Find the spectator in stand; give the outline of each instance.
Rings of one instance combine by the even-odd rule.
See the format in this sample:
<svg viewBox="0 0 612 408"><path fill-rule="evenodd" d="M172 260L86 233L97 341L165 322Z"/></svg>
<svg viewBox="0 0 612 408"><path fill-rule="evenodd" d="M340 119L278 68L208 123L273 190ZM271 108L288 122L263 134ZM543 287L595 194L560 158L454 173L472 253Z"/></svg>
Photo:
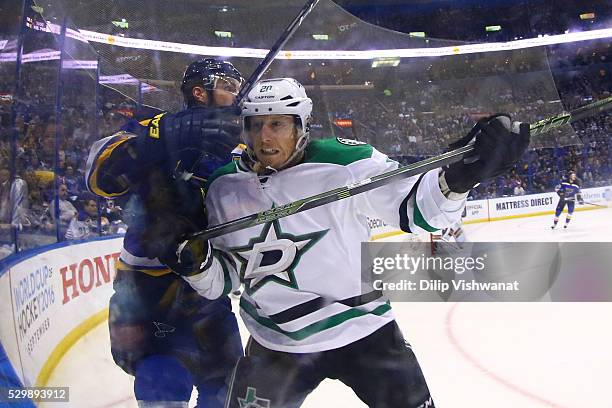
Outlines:
<svg viewBox="0 0 612 408"><path fill-rule="evenodd" d="M68 187L64 184L60 184L58 190L59 212L59 229L60 237L65 236L69 225L72 219L78 215L78 212L72 203L68 199ZM52 199L49 204L51 218L55 223L55 203Z"/></svg>
<svg viewBox="0 0 612 408"><path fill-rule="evenodd" d="M113 199L107 199L105 205L101 209L101 214L109 220L110 226L107 233L114 234L121 234L127 232L127 225L123 219L123 210L121 206Z"/></svg>
<svg viewBox="0 0 612 408"><path fill-rule="evenodd" d="M87 195L81 202L81 211L79 211L78 215L71 220L65 235L65 238L69 240L76 239L82 239L100 235L103 230L108 229L109 223L107 218L99 215L97 203L96 199L89 195Z"/></svg>
<svg viewBox="0 0 612 408"><path fill-rule="evenodd" d="M111 222L120 221L122 220L122 213L123 209L118 205L116 203L114 199L107 199L103 211L104 216Z"/></svg>
<svg viewBox="0 0 612 408"><path fill-rule="evenodd" d="M11 184L10 178L10 172L6 166L0 163L0 194L0 259L4 258L12 253L14 248L12 231L15 229L22 229L23 225L27 223L28 191L26 182L17 175Z"/></svg>
<svg viewBox="0 0 612 408"><path fill-rule="evenodd" d="M10 171L5 167L0 168L0 228L4 231L10 230L11 227L21 229L26 222L27 216L27 210L29 206L28 193L28 187L26 182L19 176L15 176L13 182L10 181Z"/></svg>
<svg viewBox="0 0 612 408"><path fill-rule="evenodd" d="M63 180L64 183L67 187L69 196L78 196L83 189L80 185L79 180L75 174L74 170L72 166L67 166Z"/></svg>
<svg viewBox="0 0 612 408"><path fill-rule="evenodd" d="M29 226L29 231L45 234L52 232L54 228L50 213L49 203L44 200L43 186L44 182L33 176L28 178L30 208L28 212Z"/></svg>
<svg viewBox="0 0 612 408"><path fill-rule="evenodd" d="M525 189L522 182L520 180L516 180L514 188L513 195L518 196L524 195L526 194Z"/></svg>

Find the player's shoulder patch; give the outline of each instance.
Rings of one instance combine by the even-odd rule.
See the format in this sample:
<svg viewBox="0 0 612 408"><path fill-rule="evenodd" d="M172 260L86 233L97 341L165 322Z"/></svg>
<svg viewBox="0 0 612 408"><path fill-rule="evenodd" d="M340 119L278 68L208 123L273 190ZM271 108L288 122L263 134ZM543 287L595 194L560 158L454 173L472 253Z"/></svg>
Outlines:
<svg viewBox="0 0 612 408"><path fill-rule="evenodd" d="M342 165L348 165L359 160L366 159L372 157L373 149L371 145L362 142L340 138L331 138L327 139L321 139L313 140L307 145L304 161L306 163L326 163Z"/></svg>
<svg viewBox="0 0 612 408"><path fill-rule="evenodd" d="M161 119L166 113L165 112L157 115L152 118L148 124L148 136L152 138L159 139L160 136L159 123Z"/></svg>
<svg viewBox="0 0 612 408"><path fill-rule="evenodd" d="M338 137L336 137L337 142L341 143L341 144L349 146L353 146L366 145L367 143L356 140L351 139L347 139Z"/></svg>
<svg viewBox="0 0 612 408"><path fill-rule="evenodd" d="M247 148L248 147L244 144L240 143L232 150L231 155L233 160L236 161L240 160L241 157L243 153Z"/></svg>

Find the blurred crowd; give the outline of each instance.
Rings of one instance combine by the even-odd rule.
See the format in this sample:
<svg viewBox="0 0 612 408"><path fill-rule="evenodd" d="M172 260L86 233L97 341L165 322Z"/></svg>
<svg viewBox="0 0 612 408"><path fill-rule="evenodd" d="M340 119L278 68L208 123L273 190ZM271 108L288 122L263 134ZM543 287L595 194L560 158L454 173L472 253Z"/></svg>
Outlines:
<svg viewBox="0 0 612 408"><path fill-rule="evenodd" d="M413 31L424 31L434 38L445 38L466 41L503 41L547 35L562 34L568 30L572 32L609 27L606 20L612 10L612 6L608 0L591 0L587 2L579 0L568 0L561 2L553 0L530 1L526 0L479 2L465 0L454 2L428 2L406 5L387 6L387 4L376 7L358 6L350 10L357 16L395 30L404 31L407 26ZM498 25L502 27L499 31L485 31L485 25L493 26ZM474 21L486 23L475 26ZM339 0L340 5L344 1ZM494 7L495 12L490 11Z"/></svg>
<svg viewBox="0 0 612 408"><path fill-rule="evenodd" d="M15 241L21 250L68 239L82 239L100 235L126 232L122 204L111 200L101 200L86 191L84 176L87 154L92 143L100 137L113 133L128 119L124 114L119 113L126 103L122 97L115 93L103 92L106 104L96 106L91 78L86 75L72 75L65 79L59 113L55 108L57 66L46 62L37 64L28 64L29 75L23 78L26 91L18 98L5 99L0 107L0 258L13 252ZM14 85L3 76L1 83L0 94L11 94L12 90L7 84Z"/></svg>
<svg viewBox="0 0 612 408"><path fill-rule="evenodd" d="M609 96L612 89L611 44L603 40L587 43L567 44L536 50L490 56L477 55L424 60L374 72L369 65L348 64L342 61L324 67L311 63L290 63L301 68L292 73L307 86L309 94L315 101L313 137L344 137L369 142L405 165L444 152L449 143L464 135L479 118L498 112L507 112L519 120L532 122ZM128 205L120 199L100 200L86 191L84 178L85 164L89 148L93 142L118 130L139 108L138 102L125 96L118 87L97 86L91 72L83 70L64 70L59 88L57 79L58 69L56 60L22 64L21 91L14 96L15 63L0 63L0 258L12 253L16 247L21 250L55 242L125 232ZM569 171L576 171L585 188L612 184L610 154L612 115L603 114L578 122L536 141L510 174L481 185L472 191L470 198L477 199L551 191ZM358 81L369 73L372 79L370 84ZM349 126L339 125L341 119L351 121Z"/></svg>
<svg viewBox="0 0 612 408"><path fill-rule="evenodd" d="M338 93L328 92L320 97L325 99L327 112L318 116L328 115L333 119L351 119L352 128L331 127L337 136L354 138L371 143L405 165L446 151L449 144L466 133L480 117L499 112L509 113L515 119L531 123L612 95L612 44L608 42L595 42L589 46L570 44L548 47L546 60L551 68L544 71L532 70L529 62L519 65L527 68L511 70L503 76L491 71L477 71L482 77L431 80L431 74L418 76L412 75L387 81L384 88ZM509 175L481 185L472 191L470 198L475 199L538 193L552 190L569 171L576 171L585 188L612 184L610 148L612 129L612 115L605 113L533 138L531 147L521 163ZM320 126L322 135L329 131L324 126ZM526 61L535 57L523 55Z"/></svg>

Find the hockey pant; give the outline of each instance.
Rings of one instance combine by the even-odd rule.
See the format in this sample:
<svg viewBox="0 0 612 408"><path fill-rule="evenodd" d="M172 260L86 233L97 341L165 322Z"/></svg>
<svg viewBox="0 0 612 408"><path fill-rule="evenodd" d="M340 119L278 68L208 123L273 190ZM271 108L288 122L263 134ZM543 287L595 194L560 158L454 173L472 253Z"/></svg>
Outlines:
<svg viewBox="0 0 612 408"><path fill-rule="evenodd" d="M575 206L575 201L571 200L560 199L557 205L555 213L555 218L558 218L561 214L566 204L567 204L568 210L568 215L570 216L573 214Z"/></svg>
<svg viewBox="0 0 612 408"><path fill-rule="evenodd" d="M236 362L243 354L236 318L231 309L231 301L226 297L213 301L205 300L189 287L187 283L175 275L153 277L137 271L118 271L113 285L115 292L110 300L109 325L112 355L116 363L126 372L136 376L135 389L137 399L164 400L177 393L175 385L166 382L189 383L186 399L191 393L191 385L198 387L198 407L222 407L225 400L229 379ZM182 367L184 372L180 379L176 378ZM154 389L146 389L148 383L155 384ZM181 396L177 395L171 400L180 400ZM168 361L167 367L162 366Z"/></svg>
<svg viewBox="0 0 612 408"><path fill-rule="evenodd" d="M358 397L370 407L381 408L419 408L434 407L424 376L410 345L406 343L396 323L392 321L367 337L341 348L317 353L288 353L270 350L250 338L246 351L247 355L239 360L234 373L226 406L230 408L293 408L301 405L309 393L315 389L320 382L327 378L340 380L354 391ZM333 406L332 400L329 406Z"/></svg>

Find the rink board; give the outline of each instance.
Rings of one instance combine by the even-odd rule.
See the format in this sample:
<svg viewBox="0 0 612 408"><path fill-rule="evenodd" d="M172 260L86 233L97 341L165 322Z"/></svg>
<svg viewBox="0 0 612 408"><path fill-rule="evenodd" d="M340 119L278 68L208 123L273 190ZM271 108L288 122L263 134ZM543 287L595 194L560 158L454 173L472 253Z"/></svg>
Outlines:
<svg viewBox="0 0 612 408"><path fill-rule="evenodd" d="M476 223L553 214L559 199L558 195L553 192L545 193L480 200L467 201L463 220L464 224ZM612 186L582 189L582 196L585 202L608 207L612 206ZM393 226L387 225L383 220L373 217L368 217L368 222L373 240L389 238L404 233ZM576 205L575 211L594 210L602 207L586 204L584 205ZM427 240L422 237L414 237L420 241Z"/></svg>
<svg viewBox="0 0 612 408"><path fill-rule="evenodd" d="M94 326L107 319L108 311L108 302L112 293L112 280L115 274L114 264L119 255L122 237L113 237L87 241L62 243L45 248L45 252L36 251L12 260L12 264L0 275L0 298L8 300L0 303L0 340L13 367L25 386L43 386L55 366L73 343L88 332Z"/></svg>

